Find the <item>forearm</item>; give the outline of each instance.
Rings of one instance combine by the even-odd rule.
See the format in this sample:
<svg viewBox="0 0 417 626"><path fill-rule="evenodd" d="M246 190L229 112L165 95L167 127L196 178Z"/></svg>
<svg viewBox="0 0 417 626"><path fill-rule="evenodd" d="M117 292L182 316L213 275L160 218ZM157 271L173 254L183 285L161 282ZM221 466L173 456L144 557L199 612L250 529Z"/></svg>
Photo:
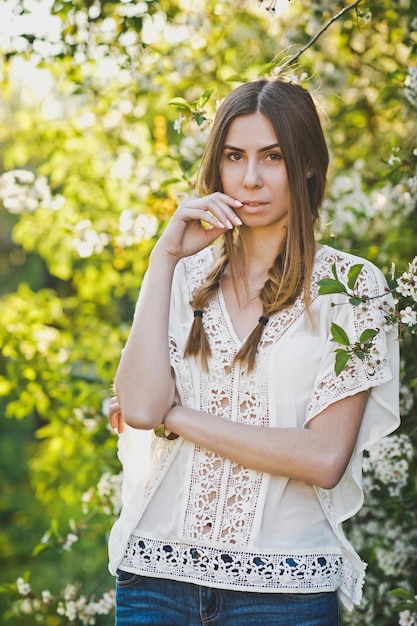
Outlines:
<svg viewBox="0 0 417 626"><path fill-rule="evenodd" d="M165 420L166 427L194 443L236 463L255 470L299 480L328 489L334 487L342 477L353 451L367 399L367 391L335 403L311 422L308 428L289 428L263 427L232 422L221 417L178 406L172 407Z"/></svg>
<svg viewBox="0 0 417 626"><path fill-rule="evenodd" d="M232 422L218 416L206 414L179 406L172 409L165 421L167 428L172 429L178 434L198 445L209 450L238 464L259 471L304 480L308 478L311 483L315 468L314 455L312 454L314 433L305 429L287 428L269 428ZM293 454L296 449L298 454Z"/></svg>
<svg viewBox="0 0 417 626"><path fill-rule="evenodd" d="M131 330L116 373L115 388L120 404L124 420L130 425L137 428L151 428L159 424L172 404L174 393L174 387L170 365L168 331L170 299L175 262L165 255L156 252L151 258L146 280L142 287Z"/></svg>

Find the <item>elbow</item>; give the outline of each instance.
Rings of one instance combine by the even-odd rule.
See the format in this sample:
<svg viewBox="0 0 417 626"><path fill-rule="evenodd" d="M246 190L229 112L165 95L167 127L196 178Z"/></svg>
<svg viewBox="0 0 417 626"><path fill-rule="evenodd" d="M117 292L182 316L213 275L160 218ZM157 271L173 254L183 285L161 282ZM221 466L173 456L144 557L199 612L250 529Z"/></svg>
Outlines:
<svg viewBox="0 0 417 626"><path fill-rule="evenodd" d="M163 402L160 397L158 402L153 398L147 398L146 394L141 392L133 394L118 385L116 377L115 386L115 392L119 400L121 415L125 423L132 428L142 430L151 430L160 425L169 409L171 405L167 401Z"/></svg>
<svg viewBox="0 0 417 626"><path fill-rule="evenodd" d="M129 426L135 429L144 430L150 430L160 425L163 419L164 418L151 412L141 409L122 408L122 414L124 422Z"/></svg>
<svg viewBox="0 0 417 626"><path fill-rule="evenodd" d="M346 466L340 462L340 459L330 457L320 463L319 469L314 480L316 486L326 490L330 490L337 486L344 474Z"/></svg>
<svg viewBox="0 0 417 626"><path fill-rule="evenodd" d="M135 429L144 430L151 430L160 425L165 417L166 412L164 412L161 406L157 406L156 402L146 403L144 398L142 401L136 401L122 396L119 400L121 413L124 422L129 426Z"/></svg>

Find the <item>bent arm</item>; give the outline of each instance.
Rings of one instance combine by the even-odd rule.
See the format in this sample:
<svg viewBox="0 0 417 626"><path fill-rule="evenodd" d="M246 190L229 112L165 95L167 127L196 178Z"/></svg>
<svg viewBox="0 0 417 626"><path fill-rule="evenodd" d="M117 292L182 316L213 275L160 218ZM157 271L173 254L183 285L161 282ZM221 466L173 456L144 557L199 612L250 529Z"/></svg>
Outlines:
<svg viewBox="0 0 417 626"><path fill-rule="evenodd" d="M167 428L174 431L186 439L236 463L259 471L300 480L329 490L338 484L344 473L354 450L368 397L368 390L338 401L331 405L309 422L307 428L268 428L236 423L222 418L179 406L173 407L169 412L165 420Z"/></svg>
<svg viewBox="0 0 417 626"><path fill-rule="evenodd" d="M223 193L215 193L201 198L189 198L180 204L166 229L153 250L146 278L142 287L131 331L116 374L115 383L115 392L121 408L121 413L125 422L134 428L149 429L159 425L168 411L174 399L175 387L170 365L168 332L169 326L169 312L173 277L176 264L181 258L194 254L209 245L230 227L241 224L232 207L241 206L241 202ZM209 224L210 228L203 227L202 222Z"/></svg>
<svg viewBox="0 0 417 626"><path fill-rule="evenodd" d="M115 390L121 409L124 422L136 428L150 429L160 424L173 402L175 388L170 363L168 334L169 312L172 283L176 262L166 255L156 253L151 255L148 272L142 287L130 333L117 370L115 380Z"/></svg>

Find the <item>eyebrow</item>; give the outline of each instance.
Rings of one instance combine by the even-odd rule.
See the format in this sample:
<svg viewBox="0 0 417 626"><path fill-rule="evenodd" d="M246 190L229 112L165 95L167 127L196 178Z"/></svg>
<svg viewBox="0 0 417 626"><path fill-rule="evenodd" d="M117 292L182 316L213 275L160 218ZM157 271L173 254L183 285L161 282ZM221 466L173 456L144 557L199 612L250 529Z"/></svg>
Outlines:
<svg viewBox="0 0 417 626"><path fill-rule="evenodd" d="M245 151L244 149L232 146L233 145L225 144L223 148L225 150L230 150L241 153L244 153ZM275 148L279 148L280 144L278 142L259 149L258 151L259 153L267 151Z"/></svg>

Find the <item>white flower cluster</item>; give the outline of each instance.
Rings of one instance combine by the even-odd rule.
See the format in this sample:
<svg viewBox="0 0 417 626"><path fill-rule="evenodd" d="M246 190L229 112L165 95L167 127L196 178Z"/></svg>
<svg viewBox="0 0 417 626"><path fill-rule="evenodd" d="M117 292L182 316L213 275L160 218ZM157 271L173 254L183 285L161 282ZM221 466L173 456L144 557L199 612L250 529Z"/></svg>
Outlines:
<svg viewBox="0 0 417 626"><path fill-rule="evenodd" d="M83 514L87 515L90 509L91 503L94 503L94 506L99 506L102 512L107 515L119 515L121 508L122 477L122 473L116 474L112 474L106 471L101 477L96 487L92 487L82 495Z"/></svg>
<svg viewBox="0 0 417 626"><path fill-rule="evenodd" d="M402 537L398 538L393 537L390 546L378 545L375 550L375 555L379 569L387 576L398 577L404 572L408 562L408 558L409 542ZM390 538L390 533L387 533L387 539Z"/></svg>
<svg viewBox="0 0 417 626"><path fill-rule="evenodd" d="M257 0L257 3L259 7L263 7L270 15L275 15L276 11L277 11L276 6L276 4L277 0Z"/></svg>
<svg viewBox="0 0 417 626"><path fill-rule="evenodd" d="M114 609L115 603L115 594L113 590L106 591L99 600L91 600L86 596L82 595L78 595L79 591L75 585L67 585L64 591L63 600L59 600L57 611L58 615L65 616L71 623L77 619L85 626L93 626L96 622L96 616L109 614Z"/></svg>
<svg viewBox="0 0 417 626"><path fill-rule="evenodd" d="M401 416L408 415L412 409L414 405L414 395L412 390L409 385L402 384L400 387L400 412Z"/></svg>
<svg viewBox="0 0 417 626"><path fill-rule="evenodd" d="M324 202L322 210L322 222L326 227L331 229L332 233L339 236L346 236L349 242L352 235L358 237L363 234L365 225L368 229L371 222L374 233L385 233L387 220L395 227L399 226L407 215L411 213L415 205L415 199L410 187L412 180L408 181L407 185L401 184L393 185L389 182L380 188L368 193L363 189L361 171L362 164L358 163L357 168L346 175L337 176L331 181L328 198ZM394 154L391 158L400 158Z"/></svg>
<svg viewBox="0 0 417 626"><path fill-rule="evenodd" d="M121 507L122 473L116 474L112 474L106 471L101 477L97 485L97 492L98 496L102 502L102 508L105 513L109 515L116 515L120 513Z"/></svg>
<svg viewBox="0 0 417 626"><path fill-rule="evenodd" d="M396 291L404 297L411 297L417 303L417 255L410 264L409 262L409 267L408 271L403 273L397 280L397 284Z"/></svg>
<svg viewBox="0 0 417 626"><path fill-rule="evenodd" d="M98 254L102 252L104 248L109 242L110 238L106 233L98 233L92 228L92 224L90 220L86 219L75 225L74 229L75 233L75 236L73 240L73 244L81 258L85 258L90 257L93 253Z"/></svg>
<svg viewBox="0 0 417 626"><path fill-rule="evenodd" d="M120 234L117 238L117 244L123 248L139 243L143 240L149 240L156 235L158 227L158 218L152 215L140 214L139 215L132 210L126 209L121 214L119 220L119 226Z"/></svg>
<svg viewBox="0 0 417 626"><path fill-rule="evenodd" d="M6 172L0 176L0 201L8 212L15 214L32 213L41 206L52 210L58 210L64 205L64 197L60 195L53 196L49 187L46 177L42 176L36 177L34 173L28 170L21 170L17 169Z"/></svg>
<svg viewBox="0 0 417 626"><path fill-rule="evenodd" d="M192 164L196 163L200 158L208 137L209 127L208 125L204 127L199 127L191 134L184 137L181 141L179 148L179 152L182 158L189 163Z"/></svg>
<svg viewBox="0 0 417 626"><path fill-rule="evenodd" d="M17 592L25 598L19 599L14 605L14 610L16 614L33 615L38 623L43 623L43 616L46 608L54 602L57 602L57 614L67 618L69 622L73 623L76 619L84 626L92 626L96 624L96 617L99 615L106 615L112 612L115 606L115 592L111 589L107 591L97 600L79 594L79 587L73 584L68 584L63 591L61 597L54 597L49 590L42 590L40 599L35 597L28 597L32 592L30 584L20 577L16 582Z"/></svg>
<svg viewBox="0 0 417 626"><path fill-rule="evenodd" d="M409 464L412 460L414 455L413 446L409 437L405 434L388 436L380 442L371 447L368 454L364 459L363 468L364 473L370 474L371 482L367 481L367 486L371 489L378 489L379 487L375 480L387 487L389 495L394 497L399 495L403 487L407 484L409 473Z"/></svg>
<svg viewBox="0 0 417 626"><path fill-rule="evenodd" d="M20 595L26 596L30 594L31 592L31 588L30 584L21 577L19 577L16 582L16 584L17 590Z"/></svg>
<svg viewBox="0 0 417 626"><path fill-rule="evenodd" d="M405 80L405 90L404 88L406 98L413 106L417 107L417 67L408 67L408 74Z"/></svg>

